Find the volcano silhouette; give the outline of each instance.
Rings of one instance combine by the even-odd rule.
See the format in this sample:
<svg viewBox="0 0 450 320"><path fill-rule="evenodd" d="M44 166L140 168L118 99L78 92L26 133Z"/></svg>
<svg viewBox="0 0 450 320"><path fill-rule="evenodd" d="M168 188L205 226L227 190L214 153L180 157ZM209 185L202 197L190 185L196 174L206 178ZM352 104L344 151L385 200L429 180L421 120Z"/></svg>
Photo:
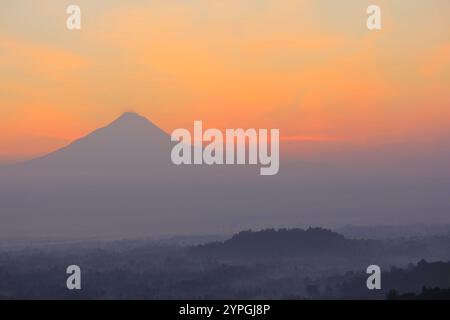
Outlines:
<svg viewBox="0 0 450 320"><path fill-rule="evenodd" d="M439 179L418 176L415 185L421 188L411 188L410 180L392 174L393 169L362 172L355 160L348 169L337 162L334 166L308 165L300 161L284 165L277 176L260 176L258 166L244 165L173 165L170 156L173 144L169 135L146 119L134 113L125 113L110 124L91 133L48 155L0 170L0 237L70 237L74 238L97 237L138 237L142 236L221 233L225 230L239 230L277 225L315 224L360 221L361 215L382 221L406 217L423 217L423 198L437 209L426 213L438 217L449 211L448 192L449 179L439 171Z"/></svg>
<svg viewBox="0 0 450 320"><path fill-rule="evenodd" d="M108 237L134 237L161 234L177 234L198 231L214 224L219 225L217 215L226 220L228 210L239 212L232 207L247 203L246 197L239 189L240 181L244 181L246 173L259 178L257 168L246 166L210 166L176 165L172 163L170 154L174 143L168 134L140 115L127 112L105 127L98 129L66 146L45 156L12 166L0 172L0 236L55 237L61 238ZM218 205L229 196L235 198L226 206Z"/></svg>
<svg viewBox="0 0 450 320"><path fill-rule="evenodd" d="M110 124L91 133L56 151L42 157L26 162L20 166L32 170L39 170L66 173L70 172L95 173L115 174L137 172L141 170L140 174L151 171L169 170L172 166L170 158L170 152L172 143L168 134L145 118L135 113L126 112Z"/></svg>

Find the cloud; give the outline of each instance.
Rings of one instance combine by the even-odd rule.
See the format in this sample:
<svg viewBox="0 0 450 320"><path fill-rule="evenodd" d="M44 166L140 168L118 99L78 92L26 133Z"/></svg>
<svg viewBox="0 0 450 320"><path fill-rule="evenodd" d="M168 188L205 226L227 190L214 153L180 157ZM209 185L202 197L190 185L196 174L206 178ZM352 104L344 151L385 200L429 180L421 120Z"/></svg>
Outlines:
<svg viewBox="0 0 450 320"><path fill-rule="evenodd" d="M27 41L0 36L0 65L8 70L29 76L38 77L50 80L64 81L71 74L80 70L88 67L90 63L88 59L70 51L57 46Z"/></svg>

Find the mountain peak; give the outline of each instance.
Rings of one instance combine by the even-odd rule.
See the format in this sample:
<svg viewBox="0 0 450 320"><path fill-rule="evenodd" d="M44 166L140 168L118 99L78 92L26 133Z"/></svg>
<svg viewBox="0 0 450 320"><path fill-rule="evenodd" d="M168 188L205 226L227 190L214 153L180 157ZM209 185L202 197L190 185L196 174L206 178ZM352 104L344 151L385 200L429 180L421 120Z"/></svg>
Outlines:
<svg viewBox="0 0 450 320"><path fill-rule="evenodd" d="M124 112L120 117L116 118L113 122L106 126L98 130L94 131L94 133L98 133L99 131L108 132L115 132L121 136L125 136L135 135L135 137L146 137L146 139L160 137L164 136L166 139L167 134L160 128L145 117L137 113L133 112Z"/></svg>
<svg viewBox="0 0 450 320"><path fill-rule="evenodd" d="M136 167L138 163L142 167L145 165L158 162L167 162L167 155L171 147L170 136L165 132L146 118L134 112L125 112L111 123L92 132L74 141L68 145L51 153L33 160L28 161L27 163L36 163L47 164L52 168L58 167L63 168L76 168L80 170L88 169L92 167L104 169L107 164L111 166L119 164L129 167Z"/></svg>
<svg viewBox="0 0 450 320"><path fill-rule="evenodd" d="M126 130L136 130L139 128L146 130L151 128L158 131L163 132L160 128L145 117L135 112L124 112L123 114L111 123L105 128L120 128Z"/></svg>
<svg viewBox="0 0 450 320"><path fill-rule="evenodd" d="M122 122L139 121L143 122L141 121L149 122L146 118L142 116L137 113L133 112L124 112L121 116L114 121L115 122Z"/></svg>

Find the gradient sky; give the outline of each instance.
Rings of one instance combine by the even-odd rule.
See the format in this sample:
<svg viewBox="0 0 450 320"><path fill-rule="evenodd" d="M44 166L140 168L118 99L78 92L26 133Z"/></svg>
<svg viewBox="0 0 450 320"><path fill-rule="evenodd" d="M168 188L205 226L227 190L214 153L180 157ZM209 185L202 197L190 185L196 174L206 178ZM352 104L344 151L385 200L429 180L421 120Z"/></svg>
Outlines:
<svg viewBox="0 0 450 320"><path fill-rule="evenodd" d="M205 127L232 128L280 128L283 140L292 141L349 141L366 145L439 138L450 134L450 1L446 0L346 0L338 2L334 0L159 0L155 1L83 0L72 1L52 0L16 0L0 2L0 158L21 158L45 153L108 123L125 111L135 111L145 116L168 132L179 127L191 128L194 120L203 120ZM383 31L371 31L366 28L366 9L369 4L379 4L383 11ZM82 8L82 31L66 30L66 6L77 3Z"/></svg>

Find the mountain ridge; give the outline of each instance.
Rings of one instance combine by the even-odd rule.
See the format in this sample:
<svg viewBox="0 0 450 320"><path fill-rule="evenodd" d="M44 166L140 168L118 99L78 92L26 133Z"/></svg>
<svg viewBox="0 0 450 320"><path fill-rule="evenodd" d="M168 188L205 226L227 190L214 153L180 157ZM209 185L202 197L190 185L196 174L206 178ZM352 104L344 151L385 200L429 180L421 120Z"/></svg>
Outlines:
<svg viewBox="0 0 450 320"><path fill-rule="evenodd" d="M104 169L111 169L144 168L148 170L154 164L170 166L170 135L141 115L131 112L125 112L119 117L103 127L96 129L61 148L42 156L17 164L16 167L46 169L52 171L69 171L73 170L82 171L96 171Z"/></svg>

